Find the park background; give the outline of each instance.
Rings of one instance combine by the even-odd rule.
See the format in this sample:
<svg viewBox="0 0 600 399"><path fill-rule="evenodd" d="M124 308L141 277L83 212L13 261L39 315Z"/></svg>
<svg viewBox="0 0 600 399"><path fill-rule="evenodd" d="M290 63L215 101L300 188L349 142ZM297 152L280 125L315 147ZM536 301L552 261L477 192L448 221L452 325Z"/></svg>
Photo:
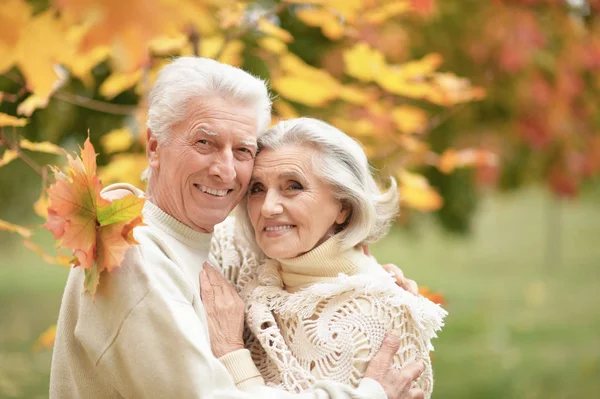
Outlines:
<svg viewBox="0 0 600 399"><path fill-rule="evenodd" d="M600 2L595 0L400 0L264 1L252 2L196 0L3 0L0 4L0 326L0 398L47 398L52 335L68 270L56 250L50 233L40 228L48 201L43 191L53 180L43 165L66 163L58 147L74 152L89 134L98 154L99 174L104 184L124 180L143 187L138 175L145 166L143 147L146 97L158 70L175 55L201 55L239 66L267 80L273 92L275 120L307 115L325 119L359 139L382 176L395 175L404 200L398 220L389 236L371 248L380 261L395 263L450 312L445 327L434 344L435 398L595 398L600 390L600 64Z"/></svg>

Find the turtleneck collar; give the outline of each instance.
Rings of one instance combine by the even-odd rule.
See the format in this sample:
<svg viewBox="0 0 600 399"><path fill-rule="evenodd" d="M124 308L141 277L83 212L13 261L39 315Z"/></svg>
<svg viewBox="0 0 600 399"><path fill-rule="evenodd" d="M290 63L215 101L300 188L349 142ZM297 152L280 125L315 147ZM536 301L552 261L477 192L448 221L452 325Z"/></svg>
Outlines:
<svg viewBox="0 0 600 399"><path fill-rule="evenodd" d="M371 263L371 258L364 254L361 249L353 248L345 251L341 251L339 241L335 236L333 236L320 245L308 252L298 257L287 259L275 259L280 263L281 269L281 275L285 288L289 292L294 292L308 284L330 280L337 277L340 272L350 276L359 273L364 266Z"/></svg>
<svg viewBox="0 0 600 399"><path fill-rule="evenodd" d="M151 201L147 200L145 203L143 210L144 221L149 224L153 225L189 247L199 249L205 249L210 247L210 242L212 238L212 233L203 233L192 229L166 213Z"/></svg>

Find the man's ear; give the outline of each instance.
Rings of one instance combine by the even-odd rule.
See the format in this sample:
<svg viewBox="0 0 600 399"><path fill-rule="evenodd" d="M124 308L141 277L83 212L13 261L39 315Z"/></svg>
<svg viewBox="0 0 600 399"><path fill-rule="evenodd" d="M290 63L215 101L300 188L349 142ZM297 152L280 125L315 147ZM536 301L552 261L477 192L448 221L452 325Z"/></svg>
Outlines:
<svg viewBox="0 0 600 399"><path fill-rule="evenodd" d="M350 207L347 205L342 205L342 206L338 215L335 220L336 224L340 225L344 223L348 217L350 212Z"/></svg>
<svg viewBox="0 0 600 399"><path fill-rule="evenodd" d="M151 131L149 127L147 130L146 147L146 153L149 166L154 169L158 169L159 165L159 155L158 151L159 147L158 142L155 137L154 138Z"/></svg>

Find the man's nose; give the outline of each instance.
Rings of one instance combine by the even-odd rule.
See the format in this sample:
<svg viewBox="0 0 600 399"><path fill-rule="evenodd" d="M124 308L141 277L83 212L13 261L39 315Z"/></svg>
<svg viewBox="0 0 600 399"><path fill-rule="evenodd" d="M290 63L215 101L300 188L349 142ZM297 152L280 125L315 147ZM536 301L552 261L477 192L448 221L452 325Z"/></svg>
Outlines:
<svg viewBox="0 0 600 399"><path fill-rule="evenodd" d="M234 163L234 159L232 151L226 150L219 154L211 166L210 171L212 175L217 177L221 179L224 183L229 183L235 180L236 176L236 172Z"/></svg>
<svg viewBox="0 0 600 399"><path fill-rule="evenodd" d="M268 190L266 194L265 199L263 205L261 209L262 216L269 218L283 213L283 207L281 203L279 194L274 190Z"/></svg>

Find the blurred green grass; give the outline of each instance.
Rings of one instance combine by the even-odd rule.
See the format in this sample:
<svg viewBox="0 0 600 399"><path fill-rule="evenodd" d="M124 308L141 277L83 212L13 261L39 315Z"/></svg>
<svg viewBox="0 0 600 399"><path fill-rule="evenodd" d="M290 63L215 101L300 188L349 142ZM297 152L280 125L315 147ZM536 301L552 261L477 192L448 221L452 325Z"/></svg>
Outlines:
<svg viewBox="0 0 600 399"><path fill-rule="evenodd" d="M510 196L491 196L482 202L472 236L459 238L445 234L427 217L411 232L397 228L385 239L373 246L372 251L382 263L396 263L410 277L436 291L442 291L448 302L449 315L444 329L434 344L435 398L499 398L550 399L596 397L600 391L600 211L597 200L557 203L541 190L532 189ZM35 352L30 348L37 338L56 318L67 270L41 262L36 254L26 249L17 240L1 247L0 288L0 398L42 398L48 395L50 351ZM547 230L553 224L554 241L547 242Z"/></svg>

